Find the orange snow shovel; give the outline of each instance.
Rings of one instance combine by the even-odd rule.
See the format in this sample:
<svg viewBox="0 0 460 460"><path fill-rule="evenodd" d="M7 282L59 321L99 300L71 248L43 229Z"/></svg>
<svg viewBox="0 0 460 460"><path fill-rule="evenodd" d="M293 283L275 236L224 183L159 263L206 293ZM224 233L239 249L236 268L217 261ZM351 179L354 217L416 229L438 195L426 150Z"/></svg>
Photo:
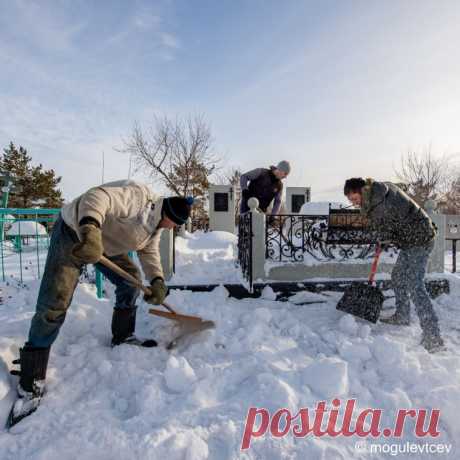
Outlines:
<svg viewBox="0 0 460 460"><path fill-rule="evenodd" d="M179 330L177 336L167 345L167 349L171 349L175 347L179 341L190 335L215 327L215 322L208 320L203 320L201 317L181 314L176 312L170 305L164 302L161 305L167 309L167 312L151 308L149 311L150 314L172 320L176 322ZM113 262L108 259L103 255L99 261L99 262L126 280L133 285L137 287L143 292L148 295L151 293L150 288L144 285L135 277L125 271Z"/></svg>

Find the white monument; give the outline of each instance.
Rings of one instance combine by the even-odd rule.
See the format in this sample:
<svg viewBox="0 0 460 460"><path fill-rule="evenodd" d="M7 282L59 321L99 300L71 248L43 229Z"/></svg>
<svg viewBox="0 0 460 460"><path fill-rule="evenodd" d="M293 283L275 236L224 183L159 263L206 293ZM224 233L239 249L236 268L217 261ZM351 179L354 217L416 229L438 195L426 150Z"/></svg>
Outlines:
<svg viewBox="0 0 460 460"><path fill-rule="evenodd" d="M235 223L235 202L236 196L234 187L230 185L211 185L209 189L209 226L211 231L224 231L232 233L236 232Z"/></svg>

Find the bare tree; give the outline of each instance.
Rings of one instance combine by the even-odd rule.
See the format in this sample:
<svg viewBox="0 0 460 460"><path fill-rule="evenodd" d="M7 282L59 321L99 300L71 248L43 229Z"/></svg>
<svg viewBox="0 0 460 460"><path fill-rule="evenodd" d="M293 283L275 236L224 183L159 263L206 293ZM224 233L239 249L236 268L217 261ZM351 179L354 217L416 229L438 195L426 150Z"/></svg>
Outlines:
<svg viewBox="0 0 460 460"><path fill-rule="evenodd" d="M242 174L241 169L234 167L229 167L224 171L216 175L215 180L214 178L214 183L220 185L231 185L239 187L240 183L240 178Z"/></svg>
<svg viewBox="0 0 460 460"><path fill-rule="evenodd" d="M131 155L134 165L135 171L141 171L159 179L172 192L181 196L185 196L206 191L209 185L208 179L218 168L219 158L213 151L213 141L210 128L202 116L190 116L185 119L177 118L173 120L165 116L155 116L153 124L145 132L139 124L135 123L132 133L128 139L123 141L124 145L120 150Z"/></svg>
<svg viewBox="0 0 460 460"><path fill-rule="evenodd" d="M240 181L242 173L242 171L238 168L234 168L233 166L226 174L226 178L227 180L231 185L239 187L240 185Z"/></svg>
<svg viewBox="0 0 460 460"><path fill-rule="evenodd" d="M422 206L429 200L438 200L445 194L450 182L450 164L449 160L446 156L440 157L436 157L432 154L430 145L423 153L413 151L409 151L402 157L399 170L395 171L401 186L416 202Z"/></svg>
<svg viewBox="0 0 460 460"><path fill-rule="evenodd" d="M447 214L460 214L460 169L458 165L452 164L449 170L450 172L447 178L447 184L445 192L442 195L439 200L438 208L442 213Z"/></svg>

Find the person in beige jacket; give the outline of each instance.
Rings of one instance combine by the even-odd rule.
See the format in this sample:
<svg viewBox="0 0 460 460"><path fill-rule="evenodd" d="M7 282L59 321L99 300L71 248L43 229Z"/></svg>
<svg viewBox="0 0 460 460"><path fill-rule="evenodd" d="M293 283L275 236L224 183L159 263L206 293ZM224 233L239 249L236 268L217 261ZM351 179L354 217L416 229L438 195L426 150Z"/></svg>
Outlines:
<svg viewBox="0 0 460 460"><path fill-rule="evenodd" d="M143 300L154 305L162 303L168 291L164 282L159 250L159 242L162 230L184 224L189 217L193 199L179 197L163 198L153 193L147 186L131 181L116 181L92 188L62 208L60 215L53 228L48 255L36 305L36 312L32 319L28 339L20 353L20 371L13 372L20 376L18 387L18 396L30 402L39 400L43 392L50 347L56 338L63 323L84 264L94 264L115 286L115 303L112 320L112 346L124 343L131 343L146 346L155 346L156 342L152 340L141 342L134 335L136 315L136 301L140 290L97 262L104 255L141 281L141 276L138 268L128 255L128 251L136 251L144 274L151 287L151 295L145 295Z"/></svg>

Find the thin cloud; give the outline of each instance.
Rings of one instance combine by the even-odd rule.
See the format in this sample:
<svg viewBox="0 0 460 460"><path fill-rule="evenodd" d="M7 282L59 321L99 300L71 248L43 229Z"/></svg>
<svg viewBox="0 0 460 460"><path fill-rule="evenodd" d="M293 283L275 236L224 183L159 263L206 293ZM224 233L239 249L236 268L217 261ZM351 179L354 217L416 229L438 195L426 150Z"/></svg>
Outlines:
<svg viewBox="0 0 460 460"><path fill-rule="evenodd" d="M10 11L4 15L4 19L2 27L12 36L18 38L31 45L45 51L60 52L67 52L75 50L75 38L87 27L87 20L75 22L75 18L68 17L65 10L56 7L52 8L46 8L42 3L26 2L21 0L17 0L8 4ZM5 20L11 17L15 17L15 21L11 24Z"/></svg>
<svg viewBox="0 0 460 460"><path fill-rule="evenodd" d="M176 49L180 48L178 39L173 35L169 33L163 32L162 31L159 35L162 43L165 47Z"/></svg>
<svg viewBox="0 0 460 460"><path fill-rule="evenodd" d="M143 41L154 46L171 50L175 50L180 48L179 38L170 31L166 30L165 22L160 15L144 9L140 11L137 11L125 24L121 29L107 39L106 43L110 45L117 44L130 44L138 38L140 33ZM166 60L171 60L175 57L169 53L164 53L159 56Z"/></svg>

